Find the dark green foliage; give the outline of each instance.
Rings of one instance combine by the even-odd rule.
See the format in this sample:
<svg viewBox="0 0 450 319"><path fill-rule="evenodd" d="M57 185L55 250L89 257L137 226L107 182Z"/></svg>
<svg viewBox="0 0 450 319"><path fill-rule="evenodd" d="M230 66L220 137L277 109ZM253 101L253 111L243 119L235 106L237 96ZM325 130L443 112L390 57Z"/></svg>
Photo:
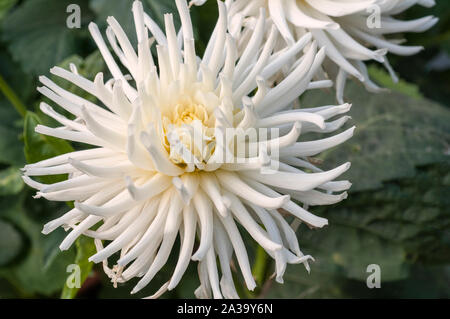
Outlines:
<svg viewBox="0 0 450 319"><path fill-rule="evenodd" d="M343 176L353 182L352 191L368 190L380 187L384 181L405 177L415 176L415 167L421 165L444 161L449 159L450 129L450 112L444 107L426 99L420 99L395 92L379 94L370 94L355 83L349 83L346 89L346 99L354 105L348 114L352 117L351 124L356 125L355 136L343 145L323 153L321 157L326 159L326 166L333 167L346 161L352 162L352 168ZM308 106L333 104L334 94L313 91L306 94L302 100L303 105Z"/></svg>
<svg viewBox="0 0 450 319"><path fill-rule="evenodd" d="M289 267L285 281L289 288L274 284L276 288L268 295L274 297L373 297L450 297L448 282L448 265L450 258L450 243L449 239L450 213L448 209L450 163L432 165L420 168L414 177L385 183L384 188L374 191L352 193L342 204L314 210L318 214L329 219L329 226L323 229L313 231L301 226L298 233L304 252L311 254L317 259L312 265L312 274L308 275L302 266ZM366 271L369 264L378 264L381 268L381 290L376 292L367 288L365 279L370 275ZM427 293L419 289L426 282ZM431 280L424 280L424 274Z"/></svg>
<svg viewBox="0 0 450 319"><path fill-rule="evenodd" d="M66 11L67 6L74 2L70 0L35 0L33 1L26 1L23 3L2 21L2 38L8 45L9 50L15 60L21 64L24 71L36 75L48 72L49 68L57 64L63 59L74 52L81 50L83 42L80 38L84 32L80 29L69 29L66 25L66 20L69 14ZM80 7L83 26L86 27L86 22L91 20L93 17L89 9L87 0L83 0L76 2Z"/></svg>

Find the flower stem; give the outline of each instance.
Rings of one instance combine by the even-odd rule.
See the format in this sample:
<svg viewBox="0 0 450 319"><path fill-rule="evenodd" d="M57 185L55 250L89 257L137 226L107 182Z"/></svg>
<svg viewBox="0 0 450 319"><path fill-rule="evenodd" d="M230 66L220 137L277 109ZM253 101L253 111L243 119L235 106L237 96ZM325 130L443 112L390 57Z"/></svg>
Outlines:
<svg viewBox="0 0 450 319"><path fill-rule="evenodd" d="M27 111L26 107L22 102L15 92L13 90L7 83L1 75L0 76L0 90L14 107L21 116L24 117Z"/></svg>
<svg viewBox="0 0 450 319"><path fill-rule="evenodd" d="M252 272L258 286L262 286L263 282L264 284L268 265L268 256L267 254L261 246L258 246L256 252L256 258L255 262L253 266Z"/></svg>

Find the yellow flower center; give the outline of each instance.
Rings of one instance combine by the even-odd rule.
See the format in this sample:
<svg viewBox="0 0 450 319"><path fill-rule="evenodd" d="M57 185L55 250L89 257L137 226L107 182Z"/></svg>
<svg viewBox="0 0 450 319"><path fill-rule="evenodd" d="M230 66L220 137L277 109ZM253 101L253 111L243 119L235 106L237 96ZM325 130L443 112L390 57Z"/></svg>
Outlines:
<svg viewBox="0 0 450 319"><path fill-rule="evenodd" d="M214 133L215 117L209 114L207 110L202 104L196 103L190 99L186 99L181 101L174 106L172 112L163 117L163 127L165 135L165 147L169 154L170 161L178 165L184 166L187 164L202 163L206 163L213 151L215 144Z"/></svg>

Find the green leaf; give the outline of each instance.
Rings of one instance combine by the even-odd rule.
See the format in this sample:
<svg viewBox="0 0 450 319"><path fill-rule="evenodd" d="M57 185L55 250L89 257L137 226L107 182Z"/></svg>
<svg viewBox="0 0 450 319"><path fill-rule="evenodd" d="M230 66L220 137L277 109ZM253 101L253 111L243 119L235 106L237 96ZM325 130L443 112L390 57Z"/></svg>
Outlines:
<svg viewBox="0 0 450 319"><path fill-rule="evenodd" d="M449 204L450 187L450 163L442 163L419 168L417 173L414 177L393 181L386 183L383 188L375 191L351 194L347 200L334 207L318 210L328 217L331 225L335 223L362 229L383 239L402 246L410 261L418 261L431 263L450 262L450 245L447 231L450 224L450 212L447 208Z"/></svg>
<svg viewBox="0 0 450 319"><path fill-rule="evenodd" d="M312 269L309 275L302 264L297 265L288 265L287 269L284 275L284 283L282 284L276 283L273 279L269 281L270 288L261 298L292 299L307 299L316 298L320 299L329 298L348 298L352 296L345 290L345 284L350 281L340 276L335 276L317 271L312 263Z"/></svg>
<svg viewBox="0 0 450 319"><path fill-rule="evenodd" d="M391 281L406 278L408 274L408 268L405 262L406 255L405 251L401 245L388 242L382 238L364 230L360 229L354 225L348 226L342 225L342 221L332 221L330 227L317 231L303 231L301 242L306 251L312 254L317 261L312 265L315 270L352 279L360 280L364 281L367 276L366 270L368 265L373 264L377 264L381 267L383 274L383 281Z"/></svg>
<svg viewBox="0 0 450 319"><path fill-rule="evenodd" d="M351 192L381 188L384 181L406 177L411 177L415 175L415 167L449 160L450 130L450 112L446 108L427 99L416 99L397 92L382 94L372 94L353 83L349 83L346 90L346 98L354 104L349 114L352 118L351 124L356 125L355 134L348 142L324 153L320 157L326 159L324 165L328 168L334 167L347 161L352 162L352 168L341 178L348 178L353 184ZM316 106L334 104L334 95L315 91L307 93L302 100L303 105Z"/></svg>
<svg viewBox="0 0 450 319"><path fill-rule="evenodd" d="M358 281L331 275L317 271L312 270L310 274L306 273L302 265L292 265L288 267L284 277L286 282L283 284L272 282L268 294L263 296L267 298L290 299L307 299L354 298L358 299L369 298L399 299L404 298L422 299L425 298L443 298L448 299L450 296L450 289L448 283L450 276L450 267L446 266L431 267L415 266L411 271L411 276L405 279L392 282L383 282L383 272L381 272L381 289L369 289L364 281Z"/></svg>
<svg viewBox="0 0 450 319"><path fill-rule="evenodd" d="M0 266L4 266L13 260L19 254L23 247L22 239L20 233L9 223L3 222L5 221L0 220Z"/></svg>
<svg viewBox="0 0 450 319"><path fill-rule="evenodd" d="M36 133L34 128L42 122L35 113L28 111L25 117L24 128L25 155L28 163L34 163L55 156L73 151L73 149L67 141ZM52 183L63 180L66 177L59 175L54 176L47 176L41 178L47 183Z"/></svg>
<svg viewBox="0 0 450 319"><path fill-rule="evenodd" d="M389 74L384 70L378 67L371 65L368 69L370 77L378 83L383 87L399 93L402 93L410 97L414 98L419 99L423 98L422 94L421 94L418 86L414 84L409 83L401 79L395 84Z"/></svg>
<svg viewBox="0 0 450 319"><path fill-rule="evenodd" d="M1 171L0 172L0 196L18 194L23 188L24 184L21 177L20 168L12 166Z"/></svg>
<svg viewBox="0 0 450 319"><path fill-rule="evenodd" d="M17 2L17 0L1 0L0 3L0 21L2 20L9 11Z"/></svg>
<svg viewBox="0 0 450 319"><path fill-rule="evenodd" d="M4 95L0 89L0 164L6 164L20 166L24 164L25 160L22 146L19 139L23 131L22 125L23 125L21 117ZM21 99L30 97L30 89L31 85L30 78L23 74L15 63L11 60L10 56L1 50L4 49L0 46L0 75L9 86L14 90L16 94L20 94Z"/></svg>
<svg viewBox="0 0 450 319"><path fill-rule="evenodd" d="M3 43L0 43L0 78L3 78L3 84L0 90L0 99L1 109L5 105L5 110L1 110L2 116L7 115L7 119L0 118L0 123L8 125L13 124L15 120L20 118L18 112L25 113L21 110L26 108L27 104L31 102L32 98L35 94L35 85L33 76L24 73L21 69L20 65L13 60Z"/></svg>
<svg viewBox="0 0 450 319"><path fill-rule="evenodd" d="M66 12L67 6L74 2L70 0L36 0L32 1L25 1L16 9L3 20L2 29L3 40L7 42L9 50L16 61L19 61L25 71L35 74L40 74L46 72L53 66L57 64L69 55L82 50L84 42L80 40L85 32L83 29L69 29L66 24L66 20L70 14ZM80 7L82 24L85 25L88 21L92 20L92 14L88 7L88 0L81 0L76 2Z"/></svg>
<svg viewBox="0 0 450 319"><path fill-rule="evenodd" d="M14 109L6 100L0 98L0 164L6 164L20 166L24 164L25 160L23 152L22 145L19 139L22 131L21 128L14 125L19 116Z"/></svg>
<svg viewBox="0 0 450 319"><path fill-rule="evenodd" d="M312 212L329 219L329 225L323 229L309 230L302 226L298 232L300 244L304 253L312 255L316 260L311 266L311 275L308 275L303 266L288 266L284 285L276 285L269 297L312 298L376 297L398 296L400 289L404 297L415 298L435 295L439 286L439 280L434 281L427 293L418 289L413 292L406 288L421 279L417 277L416 267L444 267L450 263L450 242L448 232L450 225L450 212L448 208L450 200L450 164L443 163L419 168L416 175L410 178L387 182L381 190L352 193L346 201L329 207L312 208ZM369 274L366 271L369 264L378 264L381 269L381 293L375 293L366 288L365 282ZM450 291L448 284L442 293L448 295Z"/></svg>
<svg viewBox="0 0 450 319"><path fill-rule="evenodd" d="M0 268L0 276L8 280L15 288L22 297L42 296L51 296L60 290L68 275L66 268L68 264L72 263L75 257L75 250L72 248L63 252L59 252L58 245L66 233L61 229L55 231L49 235L44 235L41 233L42 223L31 218L32 214L42 215L45 214L47 218L54 216L53 207L51 210L47 204L41 207L42 212L33 211L35 208L28 205L24 205L24 200L25 196L31 196L31 192L26 191L17 196L0 197L0 208L2 218L15 226L15 228L19 229L26 239L25 251L12 263Z"/></svg>
<svg viewBox="0 0 450 319"><path fill-rule="evenodd" d="M81 276L80 280L81 286L88 277L91 272L94 263L88 261L88 258L96 253L96 247L95 249L94 239L82 236L76 241L76 251L77 251L74 263L80 267L80 271ZM65 284L62 291L61 298L64 299L71 299L75 298L79 288L70 288Z"/></svg>

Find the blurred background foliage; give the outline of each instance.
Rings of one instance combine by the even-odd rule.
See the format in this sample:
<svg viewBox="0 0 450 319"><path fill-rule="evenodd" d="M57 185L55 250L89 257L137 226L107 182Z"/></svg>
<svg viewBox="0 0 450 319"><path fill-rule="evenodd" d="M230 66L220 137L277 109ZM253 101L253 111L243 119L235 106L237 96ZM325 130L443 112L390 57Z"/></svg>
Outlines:
<svg viewBox="0 0 450 319"><path fill-rule="evenodd" d="M413 57L389 57L402 81L395 85L379 65L370 64L370 74L380 84L390 89L389 94L368 94L359 83L349 83L345 98L353 104L350 125L357 125L356 135L349 142L314 159L325 168L348 161L353 163L347 176L353 183L349 198L342 203L325 207L311 207L312 211L329 219L330 225L321 230L310 230L301 224L297 233L304 252L316 258L309 276L302 265L289 265L283 286L270 280L274 265L270 263L257 270L265 275L261 287L253 295L244 290L240 291L241 297L299 298L417 298L450 297L450 145L450 1L437 0L437 4L432 10L417 6L402 14L402 18L409 19L434 14L440 18L439 24L426 33L405 35L411 44L426 46L426 50ZM32 198L33 191L24 185L20 177L20 168L27 162L33 162L81 147L33 133L36 123L53 123L39 111L38 104L44 99L37 93L38 75L49 75L49 69L56 64L65 67L74 62L81 74L91 79L100 71L108 72L87 31L87 23L95 20L104 31L106 17L114 14L134 43L135 39L131 10L132 0L0 0L0 298L20 297L105 298L143 297L153 293L169 276L173 262L143 291L135 296L129 294L134 282L113 287L99 265L90 264L87 259L95 250L91 239L81 237L69 251L60 252L58 246L65 234L62 228L47 236L40 234L43 224L65 212L70 204L60 204ZM216 21L216 1L208 1L206 6L192 9L198 51L202 52ZM198 283L195 265L191 264L180 286L174 291L163 295L168 298L191 298ZM162 26L164 12L176 12L173 0L142 0L147 12ZM317 91L304 94L300 104L311 107L335 102L332 91ZM68 288L65 284L68 274L65 267L73 262L80 265L84 283L80 291ZM72 2L81 7L82 28L77 29L66 28L66 8ZM368 264L379 264L381 268L381 289L368 289L366 284ZM86 94L74 86L58 82L76 94ZM48 183L65 178L57 175L44 181ZM251 257L258 253L254 245Z"/></svg>

